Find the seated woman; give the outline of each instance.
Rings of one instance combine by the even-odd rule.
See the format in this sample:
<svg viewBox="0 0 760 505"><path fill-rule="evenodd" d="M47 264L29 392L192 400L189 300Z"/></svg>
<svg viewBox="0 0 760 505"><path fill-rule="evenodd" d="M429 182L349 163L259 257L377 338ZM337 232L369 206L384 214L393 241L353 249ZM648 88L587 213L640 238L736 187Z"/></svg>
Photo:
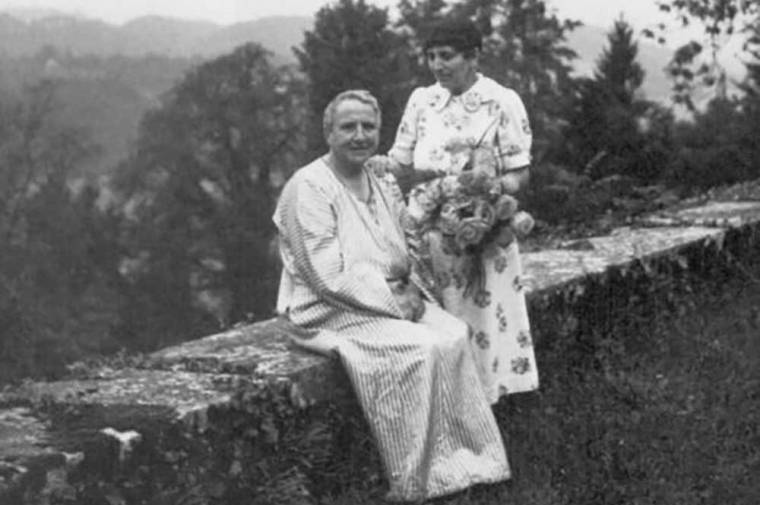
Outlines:
<svg viewBox="0 0 760 505"><path fill-rule="evenodd" d="M502 439L479 379L468 343L468 330L466 324L427 300L415 281L400 221L404 205L389 185L369 173L364 164L377 150L381 114L376 100L368 92L351 90L339 94L326 108L323 125L330 152L297 171L284 187L274 217L279 233L283 269L277 309L309 332L299 343L307 348L337 354L347 372L379 448L389 486L388 499L396 501L422 500L462 490L474 484L508 480L510 472Z"/></svg>

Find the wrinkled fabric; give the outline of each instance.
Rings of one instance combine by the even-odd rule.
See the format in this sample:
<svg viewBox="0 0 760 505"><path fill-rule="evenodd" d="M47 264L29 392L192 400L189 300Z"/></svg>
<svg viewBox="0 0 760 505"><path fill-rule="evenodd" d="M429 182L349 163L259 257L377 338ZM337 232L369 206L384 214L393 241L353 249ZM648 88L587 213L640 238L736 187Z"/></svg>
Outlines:
<svg viewBox="0 0 760 505"><path fill-rule="evenodd" d="M399 222L403 205L381 181L371 176L373 195L368 204L360 201L347 191L323 162L318 160L296 172L283 190L274 218L280 234L280 246L284 265L277 309L289 315L291 320L314 333L301 344L312 350L337 354L348 374L378 446L389 485L388 499L396 501L417 501L455 492L477 483L499 482L510 477L504 444L479 379L468 343L468 327L460 320L427 301L425 315L417 324L403 319L384 278L408 264L408 254Z"/></svg>
<svg viewBox="0 0 760 505"><path fill-rule="evenodd" d="M429 267L441 293L440 297L444 308L471 325L473 337L470 342L480 376L483 382L489 402L494 403L503 395L534 390L539 386L538 372L521 278L522 274L518 243L503 249L496 246L488 249L488 253L476 258L456 253L436 230L410 240L430 261ZM410 97L389 155L403 164L413 164L415 169L438 170L446 174L458 175L470 157L470 153L476 145L492 147L502 170L520 167L530 164L531 132L523 102L515 92L480 74L475 84L462 95L453 96L439 84L416 89ZM466 281L471 277L472 261L478 262L485 275L485 285L471 296L465 296Z"/></svg>

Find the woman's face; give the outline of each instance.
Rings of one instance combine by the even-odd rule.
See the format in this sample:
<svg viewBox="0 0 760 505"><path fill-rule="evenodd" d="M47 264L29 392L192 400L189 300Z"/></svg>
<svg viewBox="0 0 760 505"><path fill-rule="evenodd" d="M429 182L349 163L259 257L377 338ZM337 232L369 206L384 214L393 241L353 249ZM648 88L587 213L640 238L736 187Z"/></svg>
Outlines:
<svg viewBox="0 0 760 505"><path fill-rule="evenodd" d="M428 49L426 53L426 61L437 82L442 86L450 91L454 94L459 94L466 90L475 82L476 76L476 59L474 56L470 58L466 58L463 53L458 51L451 46L434 46Z"/></svg>
<svg viewBox="0 0 760 505"><path fill-rule="evenodd" d="M344 168L351 168L358 169L376 152L379 140L379 129L380 125L377 112L368 104L355 99L345 99L338 104L334 112L333 123L326 140L336 161Z"/></svg>

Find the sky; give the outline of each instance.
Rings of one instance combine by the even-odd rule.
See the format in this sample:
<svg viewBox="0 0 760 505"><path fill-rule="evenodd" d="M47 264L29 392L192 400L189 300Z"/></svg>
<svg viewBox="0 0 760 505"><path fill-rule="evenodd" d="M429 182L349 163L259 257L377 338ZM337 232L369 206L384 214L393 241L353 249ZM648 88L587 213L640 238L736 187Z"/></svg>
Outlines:
<svg viewBox="0 0 760 505"><path fill-rule="evenodd" d="M151 14L189 19L208 20L223 24L228 24L273 15L312 15L322 6L330 2L326 0L0 0L0 10L11 8L32 8L53 9L81 14L116 24L121 24L136 17ZM556 8L560 17L580 20L586 23L606 27L611 26L615 19L622 13L628 21L637 28L644 28L655 20L662 19L654 0L547 0L547 5ZM398 0L366 0L380 7L396 7Z"/></svg>

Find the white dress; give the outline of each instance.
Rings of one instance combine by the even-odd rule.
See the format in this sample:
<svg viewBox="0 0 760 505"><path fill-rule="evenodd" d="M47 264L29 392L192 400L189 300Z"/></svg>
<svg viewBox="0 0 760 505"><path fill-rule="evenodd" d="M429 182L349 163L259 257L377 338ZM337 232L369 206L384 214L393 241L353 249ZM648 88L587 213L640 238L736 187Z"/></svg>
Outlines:
<svg viewBox="0 0 760 505"><path fill-rule="evenodd" d="M429 258L444 308L468 323L472 329L471 341L479 373L485 386L487 399L493 404L502 395L538 389L538 374L521 278L522 270L517 242L505 249L494 246L480 260L485 276L485 285L472 296L464 297L465 285L468 279L468 258L453 253L439 233L434 231L419 238L419 246ZM415 169L433 169L459 175L474 145L490 145L495 149L502 168L517 168L530 164L531 132L523 103L515 92L498 84L490 78L479 75L476 83L462 95L453 96L439 84L414 90L409 100L389 156L406 165L412 164Z"/></svg>
<svg viewBox="0 0 760 505"><path fill-rule="evenodd" d="M385 279L409 260L400 220L403 205L380 180L370 176L373 196L367 204L350 194L323 161L318 160L296 172L284 188L273 219L279 231L283 269L277 309L303 328L313 331L313 336L298 342L305 348L338 355L346 370L376 440L389 483L389 500L417 501L451 493L478 483L498 482L511 477L505 450L493 413L481 387L468 342L467 324L429 302L423 319L417 323L404 320Z"/></svg>

